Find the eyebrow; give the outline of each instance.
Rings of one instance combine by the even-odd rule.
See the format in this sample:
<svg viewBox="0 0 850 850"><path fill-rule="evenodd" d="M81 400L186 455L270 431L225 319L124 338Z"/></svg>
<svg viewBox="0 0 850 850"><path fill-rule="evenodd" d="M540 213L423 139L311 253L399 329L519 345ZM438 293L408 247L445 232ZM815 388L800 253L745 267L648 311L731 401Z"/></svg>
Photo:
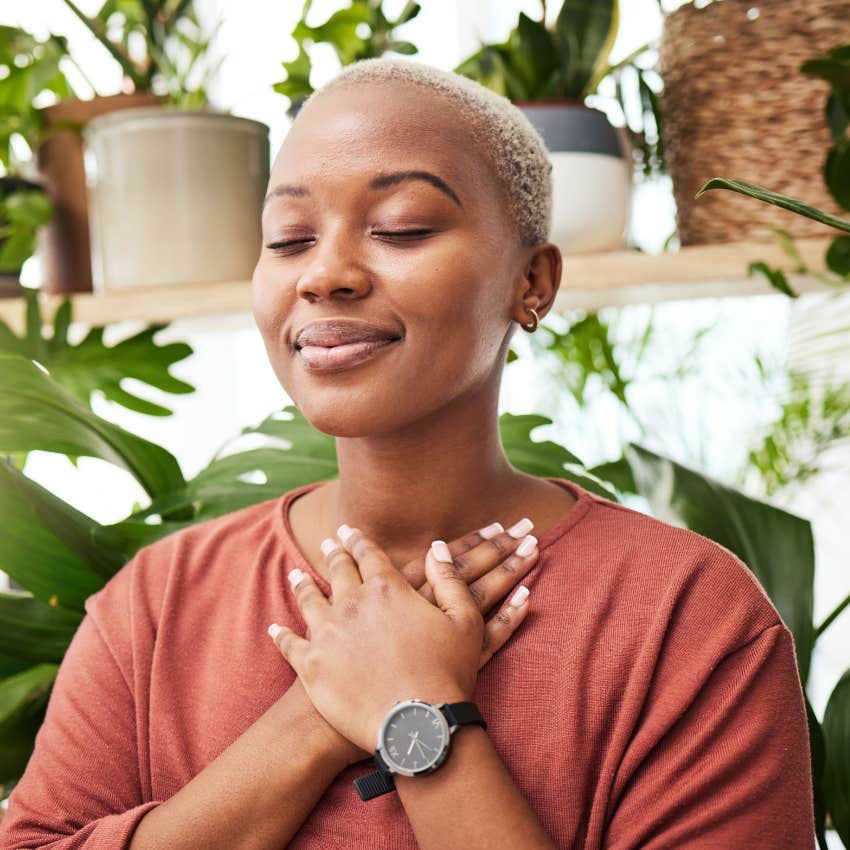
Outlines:
<svg viewBox="0 0 850 850"><path fill-rule="evenodd" d="M456 193L443 179L429 171L421 170L408 170L393 172L383 173L373 178L369 185L369 189L376 190L385 188L411 180L417 180L426 182L432 185L452 199L458 206L462 207L462 203ZM278 184L264 197L263 208L272 198L281 196L304 197L310 196L310 191L306 186L290 184Z"/></svg>

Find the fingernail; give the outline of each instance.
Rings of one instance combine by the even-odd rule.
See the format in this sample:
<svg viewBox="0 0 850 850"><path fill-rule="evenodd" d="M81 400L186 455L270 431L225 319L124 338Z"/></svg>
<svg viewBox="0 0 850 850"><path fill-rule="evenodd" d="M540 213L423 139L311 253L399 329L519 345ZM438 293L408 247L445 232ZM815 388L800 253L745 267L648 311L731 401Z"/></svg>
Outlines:
<svg viewBox="0 0 850 850"><path fill-rule="evenodd" d="M518 555L522 556L526 556L532 553L537 542L537 538L532 535L527 535L520 543L515 550Z"/></svg>
<svg viewBox="0 0 850 850"><path fill-rule="evenodd" d="M298 584L304 577L304 573L299 569L296 568L289 572L288 577L292 587L295 588Z"/></svg>
<svg viewBox="0 0 850 850"><path fill-rule="evenodd" d="M529 590L524 586L520 586L511 598L510 605L518 608L524 605L529 595Z"/></svg>
<svg viewBox="0 0 850 850"><path fill-rule="evenodd" d="M500 523L496 522L479 530L479 535L485 539L490 539L500 533L503 533L504 529Z"/></svg>
<svg viewBox="0 0 850 850"><path fill-rule="evenodd" d="M442 562L451 563L453 559L447 544L441 540L436 540L431 542L431 548L436 559Z"/></svg>
<svg viewBox="0 0 850 850"><path fill-rule="evenodd" d="M332 551L338 548L338 543L332 538L328 537L321 542L320 547L324 555L326 556Z"/></svg>
<svg viewBox="0 0 850 850"><path fill-rule="evenodd" d="M353 533L353 529L346 524L341 524L336 532L339 538L345 543L348 539Z"/></svg>
<svg viewBox="0 0 850 850"><path fill-rule="evenodd" d="M277 636L282 630L281 626L273 622L267 629L268 633L274 640Z"/></svg>
<svg viewBox="0 0 850 850"><path fill-rule="evenodd" d="M527 518L523 518L508 530L509 535L515 538L520 538L526 535L533 527L533 522Z"/></svg>

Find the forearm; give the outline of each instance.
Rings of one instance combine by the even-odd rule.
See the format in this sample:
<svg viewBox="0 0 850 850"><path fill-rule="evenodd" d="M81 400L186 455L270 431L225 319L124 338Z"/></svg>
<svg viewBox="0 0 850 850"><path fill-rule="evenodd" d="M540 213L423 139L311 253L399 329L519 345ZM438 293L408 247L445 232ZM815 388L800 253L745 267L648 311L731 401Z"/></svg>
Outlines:
<svg viewBox="0 0 850 850"><path fill-rule="evenodd" d="M144 816L133 835L130 850L247 850L280 850L285 847L306 819L327 788L346 765L318 723L306 716L302 707L284 695L232 744L172 797Z"/></svg>
<svg viewBox="0 0 850 850"><path fill-rule="evenodd" d="M496 850L521 847L525 850L555 850L554 844L513 780L484 729L475 725L459 729L452 737L448 761L433 774L421 777L394 776L398 794L415 834L420 850Z"/></svg>

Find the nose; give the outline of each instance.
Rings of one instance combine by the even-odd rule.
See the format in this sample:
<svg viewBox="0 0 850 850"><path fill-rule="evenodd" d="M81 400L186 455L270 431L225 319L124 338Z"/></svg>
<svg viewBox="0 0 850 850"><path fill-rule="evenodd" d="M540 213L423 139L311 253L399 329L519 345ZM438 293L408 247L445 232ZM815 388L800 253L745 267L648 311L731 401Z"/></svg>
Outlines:
<svg viewBox="0 0 850 850"><path fill-rule="evenodd" d="M372 286L370 273L357 259L357 248L346 238L335 238L327 234L316 243L310 253L310 262L296 284L296 291L298 296L312 302L323 299L345 298L354 299L362 297L369 292Z"/></svg>

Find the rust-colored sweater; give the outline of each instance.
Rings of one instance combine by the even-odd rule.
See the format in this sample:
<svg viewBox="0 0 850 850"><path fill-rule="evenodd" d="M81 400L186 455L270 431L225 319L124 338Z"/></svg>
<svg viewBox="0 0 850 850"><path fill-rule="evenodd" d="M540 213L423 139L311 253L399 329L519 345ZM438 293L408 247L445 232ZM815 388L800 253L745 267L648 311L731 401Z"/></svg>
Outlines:
<svg viewBox="0 0 850 850"><path fill-rule="evenodd" d="M732 850L736 848L807 850L814 847L813 802L806 714L791 634L753 574L730 552L707 539L607 501L561 478L548 478L573 492L579 502L539 539L540 559L523 582L531 589L529 614L515 635L480 672L475 697L498 753L558 848L637 850ZM295 675L266 634L272 621L306 631L285 575L295 565L309 572L327 595L331 589L306 561L288 526L288 505L321 482L181 531L141 549L86 605L86 614L61 665L27 771L11 794L8 813L0 826L0 848L125 849L140 818L180 789L247 729L291 685ZM403 850L417 845L396 793L362 803L351 781L374 768L365 760L340 773L290 844L291 850Z"/></svg>

